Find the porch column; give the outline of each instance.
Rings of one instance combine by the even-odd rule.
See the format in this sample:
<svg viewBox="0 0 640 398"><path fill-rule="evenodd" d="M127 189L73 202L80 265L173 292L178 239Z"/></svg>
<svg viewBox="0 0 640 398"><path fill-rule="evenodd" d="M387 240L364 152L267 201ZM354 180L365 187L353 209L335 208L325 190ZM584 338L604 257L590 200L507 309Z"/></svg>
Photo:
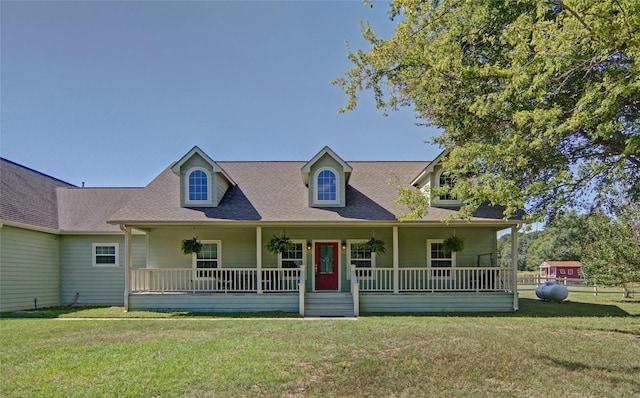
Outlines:
<svg viewBox="0 0 640 398"><path fill-rule="evenodd" d="M512 281L513 303L513 307L514 311L519 311L519 305L517 285L517 275L518 253L518 234L519 226L514 224L511 229L511 242L512 264Z"/></svg>
<svg viewBox="0 0 640 398"><path fill-rule="evenodd" d="M262 285L262 244L261 246L262 238L262 230L259 225L256 229L256 257L257 279L257 294L263 294Z"/></svg>
<svg viewBox="0 0 640 398"><path fill-rule="evenodd" d="M398 234L398 227L394 225L393 230L393 276L394 274L393 280L393 284L394 294L399 293L399 254L398 241L399 243Z"/></svg>
<svg viewBox="0 0 640 398"><path fill-rule="evenodd" d="M120 228L123 232L125 236L125 260L124 269L125 275L124 280L125 284L124 295L124 310L126 313L129 309L129 296L131 291L130 284L131 273L132 259L132 237L131 228L121 224Z"/></svg>

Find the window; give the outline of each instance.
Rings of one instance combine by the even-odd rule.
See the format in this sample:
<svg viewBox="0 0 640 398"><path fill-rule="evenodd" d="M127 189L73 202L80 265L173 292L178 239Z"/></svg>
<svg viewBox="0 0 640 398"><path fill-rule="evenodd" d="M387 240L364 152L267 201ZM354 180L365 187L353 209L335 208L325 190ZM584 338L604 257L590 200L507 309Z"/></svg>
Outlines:
<svg viewBox="0 0 640 398"><path fill-rule="evenodd" d="M370 249L366 246L366 241L348 241L349 252L348 250L347 264L354 265L358 268L375 268L375 253L372 253ZM365 271L360 274L363 277L371 277L371 271ZM351 270L347 269L347 278L350 279Z"/></svg>
<svg viewBox="0 0 640 398"><path fill-rule="evenodd" d="M442 171L439 176L438 183L438 187L453 187L455 183L454 179L450 176L446 175L444 171ZM440 196L439 195L439 200L455 200L455 198L448 193L445 194Z"/></svg>
<svg viewBox="0 0 640 398"><path fill-rule="evenodd" d="M316 180L316 202L332 202L334 203L338 201L338 180L336 172L330 169L324 169L320 170L317 175Z"/></svg>
<svg viewBox="0 0 640 398"><path fill-rule="evenodd" d="M185 183L186 198L185 202L188 204L206 204L211 202L211 182L210 173L202 168L198 167L188 171Z"/></svg>
<svg viewBox="0 0 640 398"><path fill-rule="evenodd" d="M279 256L279 268L299 268L305 261L305 247L306 243L303 241L291 241L291 247L283 252Z"/></svg>
<svg viewBox="0 0 640 398"><path fill-rule="evenodd" d="M197 253L193 253L193 266L196 271L196 278L209 278L213 277L213 269L221 268L220 259L221 245L220 241L202 241L203 249Z"/></svg>
<svg viewBox="0 0 640 398"><path fill-rule="evenodd" d="M443 249L443 240L427 240L427 266L431 268L454 268L455 266L456 253L452 252L446 255ZM446 269L436 269L431 272L432 277L444 277L448 278L451 277L451 271Z"/></svg>
<svg viewBox="0 0 640 398"><path fill-rule="evenodd" d="M567 270L568 274L569 275L574 275L573 269L569 269Z"/></svg>
<svg viewBox="0 0 640 398"><path fill-rule="evenodd" d="M95 243L92 245L93 261L93 266L105 266L118 267L118 243Z"/></svg>
<svg viewBox="0 0 640 398"><path fill-rule="evenodd" d="M561 275L564 275L565 273L565 269L561 269L563 268L559 269Z"/></svg>

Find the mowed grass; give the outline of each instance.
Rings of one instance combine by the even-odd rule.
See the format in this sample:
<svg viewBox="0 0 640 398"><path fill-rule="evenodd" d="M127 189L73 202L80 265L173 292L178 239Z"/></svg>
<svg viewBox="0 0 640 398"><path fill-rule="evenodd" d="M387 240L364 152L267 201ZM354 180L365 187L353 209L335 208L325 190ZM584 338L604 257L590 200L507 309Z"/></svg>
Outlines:
<svg viewBox="0 0 640 398"><path fill-rule="evenodd" d="M122 314L121 309L49 309L48 319L4 319L0 323L0 395L10 397L112 397L236 397L328 396L359 397L439 397L636 397L640 395L640 299L622 300L620 295L570 294L570 302L559 304L536 301L532 291L522 291L521 312L510 314L395 316L362 316L355 320L271 318L228 319L179 313L143 313L136 319L94 319L106 317L105 313Z"/></svg>

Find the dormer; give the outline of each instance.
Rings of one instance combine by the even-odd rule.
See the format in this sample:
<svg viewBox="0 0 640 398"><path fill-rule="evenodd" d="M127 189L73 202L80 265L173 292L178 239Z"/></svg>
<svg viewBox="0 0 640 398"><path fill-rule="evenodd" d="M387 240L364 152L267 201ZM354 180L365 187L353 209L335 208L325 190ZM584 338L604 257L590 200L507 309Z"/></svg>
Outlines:
<svg viewBox="0 0 640 398"><path fill-rule="evenodd" d="M304 184L308 187L308 202L310 207L346 207L346 187L352 171L352 167L350 166L328 147L326 146L308 162L302 168L302 172Z"/></svg>
<svg viewBox="0 0 640 398"><path fill-rule="evenodd" d="M180 195L181 207L217 207L229 187L235 185L233 181L222 168L197 146L195 146L172 166L171 170L180 177Z"/></svg>
<svg viewBox="0 0 640 398"><path fill-rule="evenodd" d="M421 190L429 199L429 205L436 207L459 207L463 204L461 201L447 194L434 197L431 193L431 189L446 186L453 186L454 182L451 177L447 175L446 170L442 165L442 161L450 151L445 150L434 159L411 183L411 185Z"/></svg>

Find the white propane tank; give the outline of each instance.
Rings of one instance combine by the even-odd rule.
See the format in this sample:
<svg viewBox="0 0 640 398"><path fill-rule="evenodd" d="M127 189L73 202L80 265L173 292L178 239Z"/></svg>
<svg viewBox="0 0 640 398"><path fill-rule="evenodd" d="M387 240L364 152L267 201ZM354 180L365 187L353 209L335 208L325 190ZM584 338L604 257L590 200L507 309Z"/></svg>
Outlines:
<svg viewBox="0 0 640 398"><path fill-rule="evenodd" d="M552 281L549 281L541 285L538 286L535 291L537 297L543 300L548 301L552 301L561 302L568 297L568 290L564 285L559 285Z"/></svg>

